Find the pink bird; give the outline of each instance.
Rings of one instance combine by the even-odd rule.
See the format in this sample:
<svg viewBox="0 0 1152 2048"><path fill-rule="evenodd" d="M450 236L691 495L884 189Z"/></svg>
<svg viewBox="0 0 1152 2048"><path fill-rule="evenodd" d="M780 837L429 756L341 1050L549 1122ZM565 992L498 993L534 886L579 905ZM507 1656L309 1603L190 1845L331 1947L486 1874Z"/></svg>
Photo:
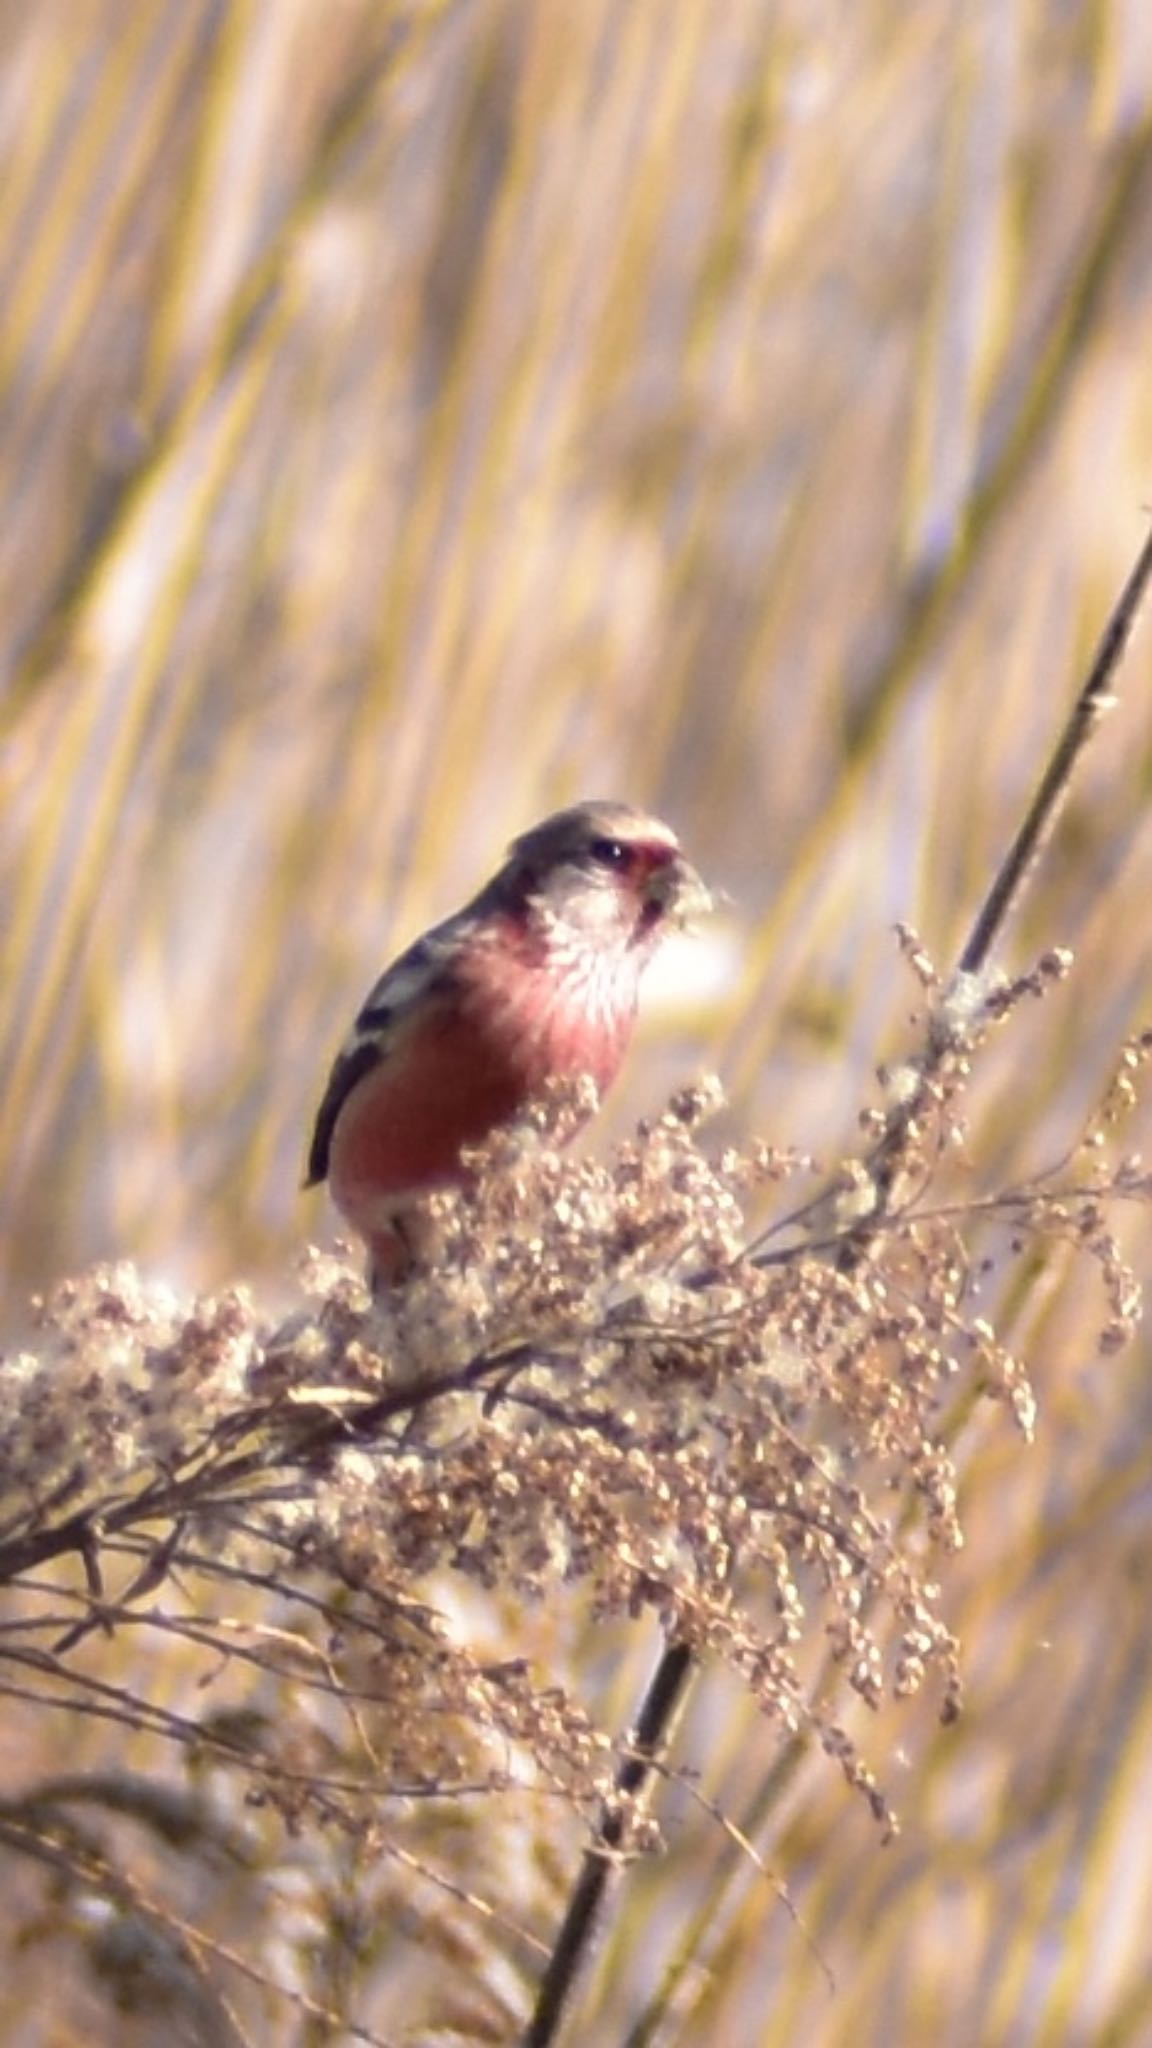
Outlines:
<svg viewBox="0 0 1152 2048"><path fill-rule="evenodd" d="M711 897L666 824L627 805L588 801L554 814L514 841L505 863L470 903L415 941L383 974L368 995L332 1071L314 1123L305 1185L328 1180L336 1207L368 1246L371 1281L376 1289L403 1279L421 1252L412 1211L415 1198L462 1181L461 1153L522 1114L549 1080L590 1077L601 1098L620 1068L631 1037L641 976L669 932L710 908Z"/></svg>

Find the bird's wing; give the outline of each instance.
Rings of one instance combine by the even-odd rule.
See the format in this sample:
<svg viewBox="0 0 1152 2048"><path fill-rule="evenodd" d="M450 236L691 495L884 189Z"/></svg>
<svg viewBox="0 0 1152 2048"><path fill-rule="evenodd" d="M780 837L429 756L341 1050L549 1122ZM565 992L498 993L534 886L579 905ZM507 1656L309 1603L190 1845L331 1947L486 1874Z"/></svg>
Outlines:
<svg viewBox="0 0 1152 2048"><path fill-rule="evenodd" d="M379 1064L384 1056L381 1044L365 1038L338 1055L332 1067L326 1088L316 1115L309 1147L304 1187L311 1188L327 1178L331 1143L338 1116L349 1095L363 1076Z"/></svg>
<svg viewBox="0 0 1152 2048"><path fill-rule="evenodd" d="M368 994L357 1015L351 1031L333 1065L315 1120L309 1147L304 1187L312 1187L327 1178L333 1133L342 1108L361 1078L393 1054L407 1020L411 1019L421 1004L446 982L444 927L438 927L417 940L386 969Z"/></svg>

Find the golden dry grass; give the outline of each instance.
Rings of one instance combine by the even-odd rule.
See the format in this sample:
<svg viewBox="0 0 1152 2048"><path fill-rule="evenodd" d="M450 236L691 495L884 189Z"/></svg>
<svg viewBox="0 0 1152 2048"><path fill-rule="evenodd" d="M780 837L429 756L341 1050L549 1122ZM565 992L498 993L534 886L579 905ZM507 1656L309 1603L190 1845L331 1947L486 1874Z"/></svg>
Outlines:
<svg viewBox="0 0 1152 2048"><path fill-rule="evenodd" d="M890 927L907 917L942 962L956 953L1142 535L1152 465L1152 36L1138 8L785 0L474 0L474 4L6 0L0 69L0 618L4 619L0 1231L14 1335L29 1291L110 1255L189 1287L242 1279L286 1304L296 1248L331 1223L297 1192L304 1125L345 1018L389 949L469 890L516 829L577 794L619 793L669 815L702 870L732 893L718 994L658 1012L613 1114L619 1130L679 1078L715 1066L730 1091L726 1130L839 1156L878 1057L899 1054L912 993ZM849 1716L904 1820L891 1847L817 1760L777 1786L775 1736L721 1674L703 1683L680 1752L789 1888L803 1933L750 1862L691 1801L676 1813L671 1851L629 1886L593 1996L590 2040L698 2044L1140 2044L1152 2031L1146 1955L1152 1872L1144 1815L1151 1744L1147 1344L1098 1358L1099 1301L1081 1268L1053 1256L990 1290L986 1311L1031 1364L1041 1410L1032 1450L977 1404L958 1437L966 1550L943 1567L943 1612L963 1644L965 1715L939 1730L929 1701ZM1007 1184L1067 1149L1126 1035L1148 1023L1146 908L1152 888L1148 655L1137 639L1121 705L1092 753L1006 952L1013 967L1054 943L1075 948L1075 975L982 1055L968 1148L975 1184ZM21 1876L21 1945L0 1995L3 2043L149 2038L147 2011L113 2021ZM559 1611L535 1618L531 1649L616 1729L628 1722L654 1643ZM164 1760L14 1706L0 1749L9 1790L32 1773ZM414 1960L355 1991L384 2035L425 1990ZM215 1927L257 1927L233 1867L202 1880ZM525 1844L534 1885L564 1890L576 1837ZM300 1917L271 1958L290 1979L314 1932ZM463 1904L441 1933L470 1955L479 1919ZM278 2007L285 2042L335 2038ZM157 1681L189 1708L177 1653ZM1145 1222L1118 1223L1139 1269Z"/></svg>

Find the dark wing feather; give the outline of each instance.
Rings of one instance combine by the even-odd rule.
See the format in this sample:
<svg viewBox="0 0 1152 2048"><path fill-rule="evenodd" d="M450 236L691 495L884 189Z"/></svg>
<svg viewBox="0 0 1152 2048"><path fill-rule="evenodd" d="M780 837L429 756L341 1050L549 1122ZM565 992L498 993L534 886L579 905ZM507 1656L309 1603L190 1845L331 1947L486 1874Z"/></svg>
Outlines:
<svg viewBox="0 0 1152 2048"><path fill-rule="evenodd" d="M393 1049L388 1027L412 1009L416 1002L447 983L442 961L441 934L457 926L458 920L449 920L415 941L389 966L374 985L357 1016L350 1039L335 1061L315 1121L308 1156L305 1188L313 1186L327 1178L332 1136L340 1112L352 1089Z"/></svg>
<svg viewBox="0 0 1152 2048"><path fill-rule="evenodd" d="M305 1189L318 1184L327 1177L331 1142L337 1118L349 1094L359 1081L380 1062L383 1055L379 1042L364 1038L336 1058L316 1117L308 1154Z"/></svg>

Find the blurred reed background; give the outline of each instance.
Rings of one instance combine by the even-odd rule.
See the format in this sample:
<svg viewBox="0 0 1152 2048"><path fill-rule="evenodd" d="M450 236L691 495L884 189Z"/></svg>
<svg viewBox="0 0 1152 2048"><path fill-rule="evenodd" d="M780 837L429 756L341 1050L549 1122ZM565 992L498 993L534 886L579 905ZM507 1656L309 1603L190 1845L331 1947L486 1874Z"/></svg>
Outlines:
<svg viewBox="0 0 1152 2048"><path fill-rule="evenodd" d="M191 1286L242 1280L289 1300L295 1250L332 1223L297 1191L306 1119L351 1008L390 949L469 892L515 830L576 795L619 793L663 812L735 904L684 999L658 1004L616 1111L618 1126L705 1065L730 1087L729 1128L837 1155L912 1002L890 925L907 917L944 963L956 953L1143 533L1152 480L1152 12L1130 2L838 0L494 0L402 6L371 0L9 0L0 9L0 634L3 657L3 961L0 1229L11 1331L29 1291L108 1255ZM997 1307L1036 1371L1042 1411L1034 1450L977 1410L965 1459L968 1551L948 1567L945 1612L963 1636L971 1699L958 1729L936 1730L930 1705L882 1714L866 1736L906 1821L887 1850L826 1765L795 1780L762 1845L805 1927L702 1814L685 1806L668 1857L632 1885L597 2040L637 2042L668 1962L686 1963L659 2040L707 2044L1132 2043L1152 2041L1148 1546L1152 1536L1146 1351L1096 1360L1092 1279L1050 1263ZM1063 1152L1126 1032L1148 1022L1152 677L1144 639L1014 935L1013 966L1054 942L1077 949L1077 977L986 1055L972 1165L1004 1181ZM707 1794L752 1829L773 1739L720 1680L705 1686L684 1740ZM623 1726L651 1650L567 1621L553 1646ZM0 2000L4 2042L34 2041L27 2002L45 1953L33 1945Z"/></svg>

